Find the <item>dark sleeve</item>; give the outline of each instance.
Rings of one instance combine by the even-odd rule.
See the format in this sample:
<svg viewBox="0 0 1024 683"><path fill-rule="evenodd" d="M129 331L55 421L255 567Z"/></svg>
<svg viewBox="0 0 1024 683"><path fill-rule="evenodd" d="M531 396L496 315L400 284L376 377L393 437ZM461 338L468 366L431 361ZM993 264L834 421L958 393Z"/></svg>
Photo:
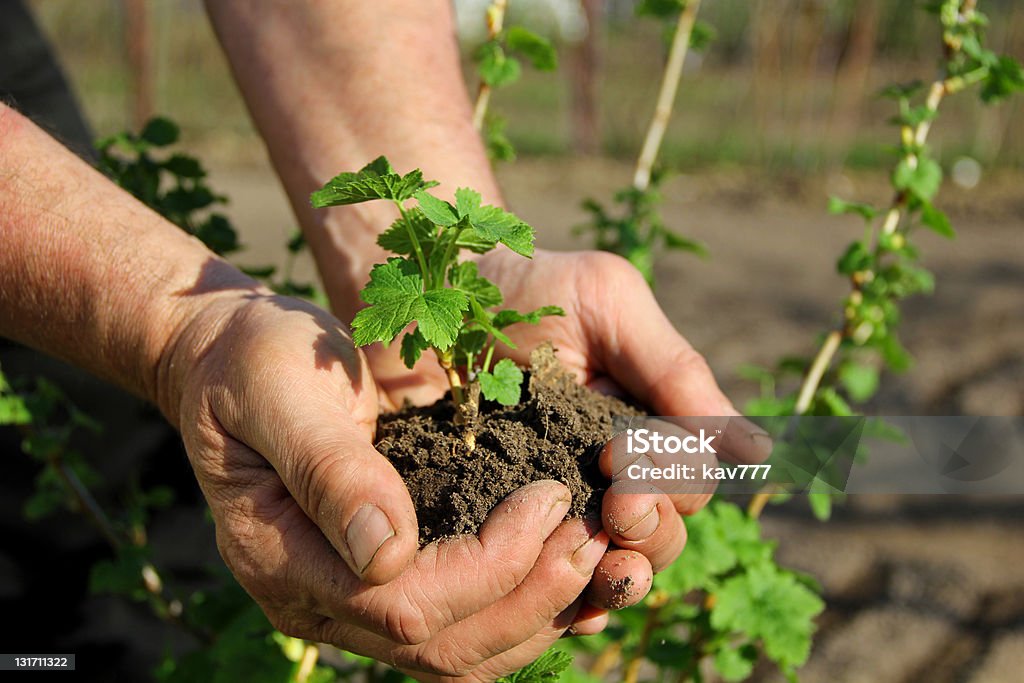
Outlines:
<svg viewBox="0 0 1024 683"><path fill-rule="evenodd" d="M0 0L0 98L31 119L80 156L90 161L94 160L93 136L64 74L46 39L23 0Z"/></svg>

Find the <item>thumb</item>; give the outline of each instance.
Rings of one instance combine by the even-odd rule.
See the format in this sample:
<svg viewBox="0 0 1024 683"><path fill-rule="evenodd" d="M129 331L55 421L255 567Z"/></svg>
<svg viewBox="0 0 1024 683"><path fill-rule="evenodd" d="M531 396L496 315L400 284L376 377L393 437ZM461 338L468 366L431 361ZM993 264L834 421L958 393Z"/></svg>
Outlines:
<svg viewBox="0 0 1024 683"><path fill-rule="evenodd" d="M732 459L742 462L762 462L771 452L771 439L763 429L743 418L719 387L705 359L677 331L661 309L639 272L632 268L624 283L612 288L628 305L604 306L594 318L602 329L591 330L590 336L598 345L601 364L615 380L631 394L645 401L657 415L678 417L695 416L727 417L724 440ZM695 426L708 426L708 422L696 421Z"/></svg>
<svg viewBox="0 0 1024 683"><path fill-rule="evenodd" d="M234 420L230 414L221 418L225 429L263 456L276 471L294 500L314 523L355 574L368 583L377 584L387 583L396 577L408 566L418 549L418 525L412 501L402 478L387 459L374 449L365 430L356 425L349 415L312 406L304 402L300 405L278 401L259 401L262 405L250 416L240 415Z"/></svg>

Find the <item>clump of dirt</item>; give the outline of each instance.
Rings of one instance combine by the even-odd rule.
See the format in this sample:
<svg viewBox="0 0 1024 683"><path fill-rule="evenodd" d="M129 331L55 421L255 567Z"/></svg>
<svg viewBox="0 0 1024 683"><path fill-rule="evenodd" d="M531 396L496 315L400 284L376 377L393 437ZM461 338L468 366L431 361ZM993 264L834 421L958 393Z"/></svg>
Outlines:
<svg viewBox="0 0 1024 683"><path fill-rule="evenodd" d="M544 479L560 480L571 490L572 504L568 517L595 516L607 480L599 472L597 461L602 445L613 435L613 417L642 413L615 397L603 395L576 383L574 376L563 369L549 344L533 351L524 398L517 406L509 407L482 400L476 427L476 448L470 453L463 439L463 428L453 423L454 409L448 396L432 405L423 407L407 406L397 412L379 417L377 449L391 461L404 479L416 506L422 544L459 534L476 533L490 510L511 492L531 482Z"/></svg>

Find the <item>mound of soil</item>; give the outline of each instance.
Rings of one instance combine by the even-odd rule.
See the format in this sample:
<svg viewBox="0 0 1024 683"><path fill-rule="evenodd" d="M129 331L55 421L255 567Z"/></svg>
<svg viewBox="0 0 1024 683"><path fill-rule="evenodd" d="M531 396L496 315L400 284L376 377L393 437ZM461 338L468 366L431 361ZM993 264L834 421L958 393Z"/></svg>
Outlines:
<svg viewBox="0 0 1024 683"><path fill-rule="evenodd" d="M607 481L598 470L597 459L603 444L612 436L614 416L637 415L641 412L614 397L602 395L581 385L559 364L550 345L543 345L533 352L522 402L510 408L482 399L476 429L476 448L470 453L463 439L463 427L454 424L454 409L448 396L427 407L407 406L397 412L379 417L377 449L389 459L404 478L415 505L420 526L420 541L424 544L450 536L476 532L491 509L511 492L535 480L552 479L564 483L572 493L572 506L567 517L595 515Z"/></svg>

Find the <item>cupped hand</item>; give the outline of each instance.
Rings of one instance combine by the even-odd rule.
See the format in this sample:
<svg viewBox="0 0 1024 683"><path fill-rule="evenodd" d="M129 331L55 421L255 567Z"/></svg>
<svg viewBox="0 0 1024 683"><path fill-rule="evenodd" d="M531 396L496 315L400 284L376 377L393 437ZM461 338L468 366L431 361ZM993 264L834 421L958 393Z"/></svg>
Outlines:
<svg viewBox="0 0 1024 683"><path fill-rule="evenodd" d="M254 289L211 303L177 335L161 368L174 386L160 402L171 420L179 425L192 464L215 519L218 547L229 568L282 632L331 644L390 663L420 678L449 677L492 679L528 664L571 625L581 606L580 596L607 547L608 535L577 520L562 522L570 503L568 490L560 483L544 480L518 490L492 511L478 534L418 548L417 524L410 497L398 473L371 445L381 394L362 355L351 346L347 330L333 317L314 306Z"/></svg>
<svg viewBox="0 0 1024 683"><path fill-rule="evenodd" d="M562 364L580 380L599 391L632 396L651 409L653 414L667 416L728 416L719 451L723 458L737 462L761 462L770 452L770 439L759 427L742 418L717 385L704 358L678 333L664 314L640 273L624 259L604 252L537 252L531 261L501 250L480 258L480 272L498 285L505 296L505 305L524 312L551 304L565 308L565 317L545 317L539 325L518 324L506 330L519 347L505 353L520 364L528 364L529 351L544 341L552 341ZM602 522L614 545L600 564L588 592L589 602L601 608L621 608L638 602L649 591L653 574L677 559L686 541L685 526L680 516L697 512L711 498L711 489L669 495L655 488L642 493L622 482L614 483L602 500ZM436 400L445 386L444 376L428 358L420 361L411 377L392 350L371 350L367 356L381 386L396 402L406 398L421 404ZM617 473L610 457L599 460L604 474L610 478ZM588 613L591 629L595 615ZM674 428L686 429L683 420Z"/></svg>

